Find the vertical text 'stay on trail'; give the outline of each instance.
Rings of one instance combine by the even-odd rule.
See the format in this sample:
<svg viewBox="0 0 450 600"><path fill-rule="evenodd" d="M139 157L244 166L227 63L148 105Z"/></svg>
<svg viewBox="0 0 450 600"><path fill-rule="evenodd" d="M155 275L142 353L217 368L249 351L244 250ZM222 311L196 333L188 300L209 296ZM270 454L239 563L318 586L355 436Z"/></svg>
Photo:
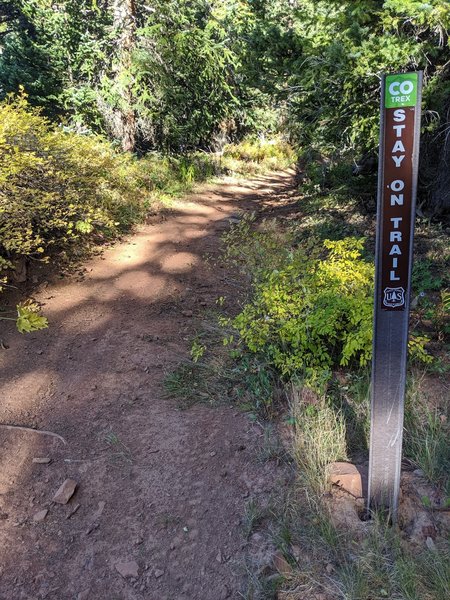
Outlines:
<svg viewBox="0 0 450 600"><path fill-rule="evenodd" d="M371 509L388 508L395 520L399 499L408 333L411 273L420 130L420 117L422 72L383 76L382 84L378 194L375 296L374 317L374 336L371 397L371 421L369 471L368 504Z"/></svg>

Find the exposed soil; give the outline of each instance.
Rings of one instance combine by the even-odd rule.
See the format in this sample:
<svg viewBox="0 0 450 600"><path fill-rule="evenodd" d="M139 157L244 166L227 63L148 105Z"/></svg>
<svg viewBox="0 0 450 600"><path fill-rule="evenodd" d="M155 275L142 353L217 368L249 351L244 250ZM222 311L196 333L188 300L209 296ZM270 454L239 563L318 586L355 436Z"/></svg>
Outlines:
<svg viewBox="0 0 450 600"><path fill-rule="evenodd" d="M244 531L245 507L250 500L265 503L286 483L286 468L260 459L265 432L234 407L224 404L214 408L199 404L185 411L164 396L163 379L189 353L189 339L205 310L214 307L218 296L232 297L236 290L228 283L226 268L209 268L203 256L217 253L229 215L275 201L293 187L293 173L287 172L246 181L227 180L177 203L165 221L140 227L133 235L86 263L83 273L41 285L34 295L51 323L48 330L24 336L2 323L1 338L10 348L1 352L0 422L56 432L67 440L66 446L57 438L18 429L0 429L1 465L0 484L0 600L44 599L105 600L139 599L162 600L241 598L246 586L247 567L260 552L257 536L248 541ZM51 501L64 479L73 478L78 484L74 495L65 506ZM33 458L51 458L48 464L34 463Z"/></svg>

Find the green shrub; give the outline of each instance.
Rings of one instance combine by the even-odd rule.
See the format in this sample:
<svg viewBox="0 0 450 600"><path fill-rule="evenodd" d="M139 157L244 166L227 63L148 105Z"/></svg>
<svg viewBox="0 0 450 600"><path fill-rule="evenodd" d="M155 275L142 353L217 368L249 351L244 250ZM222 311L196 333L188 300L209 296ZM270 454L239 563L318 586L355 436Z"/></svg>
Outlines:
<svg viewBox="0 0 450 600"><path fill-rule="evenodd" d="M78 135L61 127L56 128L36 110L27 105L27 97L23 94L16 98L11 97L0 105L0 270L13 267L15 260L21 257L30 257L44 260L62 250L68 253L72 247L84 245L101 233L103 237L113 237L142 219L152 203L157 201L162 195L178 195L186 191L194 181L204 181L218 172L217 159L205 153L196 153L178 158L153 154L139 160L128 154L119 154L102 137L91 135Z"/></svg>
<svg viewBox="0 0 450 600"><path fill-rule="evenodd" d="M312 389L323 390L334 367L352 365L364 366L371 360L373 327L373 292L374 272L373 263L363 259L364 238L348 237L338 241L312 239L296 248L291 245L295 239L294 230L288 230L283 236L275 222L265 223L259 231L251 232L251 219L246 218L224 238L228 245L226 254L251 273L255 285L253 298L233 320L232 324L239 334L240 342L246 350L259 355L262 362L275 369L286 379L299 375ZM411 335L409 348L411 356L421 362L429 362L433 359L425 350L428 337Z"/></svg>
<svg viewBox="0 0 450 600"><path fill-rule="evenodd" d="M372 333L372 312L373 266L360 258L364 240L351 238L335 242L325 240L321 256L318 251L307 254L303 248L298 248L291 252L282 268L267 273L263 281L257 285L254 298L234 320L234 324L247 348L253 352L261 353L286 377L302 372L310 381L320 385L333 366L346 364L355 359L362 365L367 363L371 355Z"/></svg>
<svg viewBox="0 0 450 600"><path fill-rule="evenodd" d="M16 99L10 98L0 106L0 268L10 267L17 257L44 258L58 250L65 250L98 232L113 235L126 228L139 219L143 213L143 191L148 184L145 173L138 161L127 155L118 155L107 142L98 137L77 135L53 126L35 110L28 106L26 98L23 94Z"/></svg>

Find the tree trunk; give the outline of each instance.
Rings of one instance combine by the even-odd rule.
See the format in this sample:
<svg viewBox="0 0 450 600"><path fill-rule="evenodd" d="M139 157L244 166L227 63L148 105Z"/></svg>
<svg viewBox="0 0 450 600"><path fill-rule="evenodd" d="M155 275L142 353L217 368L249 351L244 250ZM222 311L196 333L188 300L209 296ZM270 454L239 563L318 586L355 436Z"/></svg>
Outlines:
<svg viewBox="0 0 450 600"><path fill-rule="evenodd" d="M118 106L114 107L113 122L114 133L121 141L123 151L130 152L134 151L136 142L136 119L133 105L132 74L131 70L132 62L132 54L135 43L136 19L136 7L135 0L113 0L113 6L114 26L117 33L117 63L114 70L115 88L118 94L119 100Z"/></svg>

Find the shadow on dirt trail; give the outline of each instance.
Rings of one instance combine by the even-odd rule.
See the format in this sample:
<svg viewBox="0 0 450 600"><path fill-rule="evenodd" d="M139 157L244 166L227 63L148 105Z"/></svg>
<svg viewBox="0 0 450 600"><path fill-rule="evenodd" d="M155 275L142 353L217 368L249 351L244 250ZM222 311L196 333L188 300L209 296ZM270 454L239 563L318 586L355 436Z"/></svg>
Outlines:
<svg viewBox="0 0 450 600"><path fill-rule="evenodd" d="M248 501L266 503L288 477L286 468L258 460L264 431L230 406L211 408L199 404L184 412L163 396L162 378L189 354L189 338L206 308L215 306L216 297L234 295L225 268L208 268L203 259L205 253L218 254L221 233L228 227L228 217L238 210L251 210L293 188L292 171L241 182L229 179L217 186L209 186L179 203L164 223L143 226L132 236L87 263L84 280L71 279L42 286L35 296L42 303L51 328L36 334L21 337L11 326L1 333L11 348L0 355L2 377L0 391L0 421L54 431L64 436L67 446L53 438L24 432L0 430L0 599L99 600L145 599L164 600L238 598L245 585L245 566L251 553L261 553L261 541L246 541L241 523ZM64 479L71 477L78 482L77 492L67 505L53 504L52 497ZM131 561L130 576L122 577L115 565ZM32 517L45 508L49 513L38 523ZM35 457L51 458L50 464L33 464Z"/></svg>

